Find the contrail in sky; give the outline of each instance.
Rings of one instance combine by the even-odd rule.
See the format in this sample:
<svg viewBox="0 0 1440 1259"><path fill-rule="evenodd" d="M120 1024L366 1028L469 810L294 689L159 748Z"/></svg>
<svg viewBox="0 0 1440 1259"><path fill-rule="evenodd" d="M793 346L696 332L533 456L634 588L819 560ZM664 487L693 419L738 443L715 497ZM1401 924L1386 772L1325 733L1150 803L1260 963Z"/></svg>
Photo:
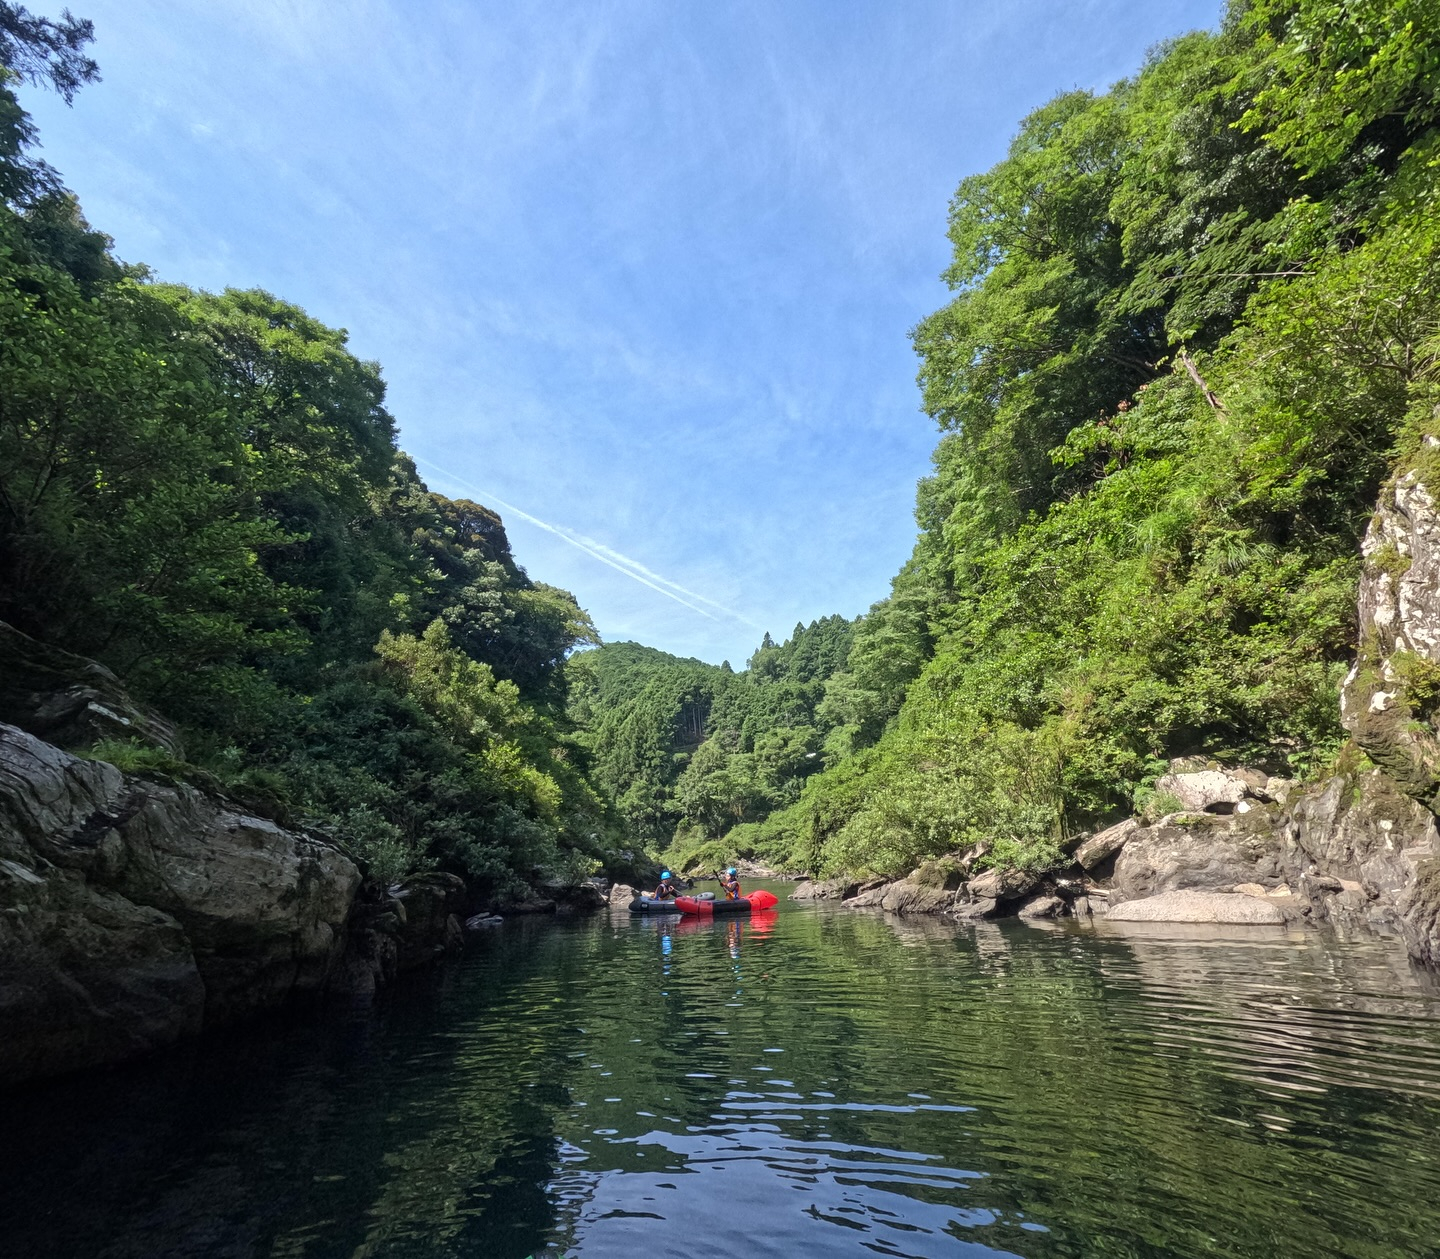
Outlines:
<svg viewBox="0 0 1440 1259"><path fill-rule="evenodd" d="M412 455L417 464L423 465L439 476L476 494L482 502L499 506L508 514L516 516L570 544L593 558L658 593L711 620L719 619L706 606L752 628L758 628L752 621L736 612L663 577L636 561L595 540L566 527L547 522L423 459Z"/></svg>

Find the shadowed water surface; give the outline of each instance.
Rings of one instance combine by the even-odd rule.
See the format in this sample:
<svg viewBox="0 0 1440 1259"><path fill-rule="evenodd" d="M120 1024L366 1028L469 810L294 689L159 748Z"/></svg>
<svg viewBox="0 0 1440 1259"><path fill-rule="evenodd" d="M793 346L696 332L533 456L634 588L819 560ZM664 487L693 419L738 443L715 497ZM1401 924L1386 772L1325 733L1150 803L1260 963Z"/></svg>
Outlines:
<svg viewBox="0 0 1440 1259"><path fill-rule="evenodd" d="M210 1256L309 1259L574 1256L1344 1256L1351 1259L1440 1254L1440 997L1392 946L1258 928L1036 929L1017 923L960 928L817 907L787 906L747 922L514 922L474 945L465 959L407 983L377 1007L249 1028L143 1064L7 1095L0 1155L0 1251L30 1258Z"/></svg>

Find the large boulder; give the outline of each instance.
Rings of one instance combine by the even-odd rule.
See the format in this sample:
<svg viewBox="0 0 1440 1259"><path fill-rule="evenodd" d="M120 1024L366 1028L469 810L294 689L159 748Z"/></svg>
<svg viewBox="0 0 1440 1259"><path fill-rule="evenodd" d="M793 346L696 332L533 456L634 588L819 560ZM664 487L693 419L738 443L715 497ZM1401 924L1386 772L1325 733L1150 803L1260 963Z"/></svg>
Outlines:
<svg viewBox="0 0 1440 1259"><path fill-rule="evenodd" d="M1243 894L1206 892L1181 890L1167 892L1113 906L1107 911L1106 922L1216 923L1250 925L1278 925L1286 922L1286 916L1278 906L1256 897Z"/></svg>
<svg viewBox="0 0 1440 1259"><path fill-rule="evenodd" d="M1173 796L1185 810L1200 811L1229 812L1250 793L1249 786L1241 778L1221 770L1202 770L1197 772L1170 773L1161 777L1154 786L1157 794Z"/></svg>
<svg viewBox="0 0 1440 1259"><path fill-rule="evenodd" d="M608 905L612 908L625 908L640 894L638 889L629 883L617 882L611 886L608 895Z"/></svg>
<svg viewBox="0 0 1440 1259"><path fill-rule="evenodd" d="M176 754L180 746L173 724L131 698L116 675L97 662L39 642L6 623L0 621L0 720L64 748L86 748L103 739L136 740Z"/></svg>
<svg viewBox="0 0 1440 1259"><path fill-rule="evenodd" d="M1001 902L1018 899L1033 890L1041 882L1038 874L1022 870L992 868L970 880L965 886L966 898L970 900L993 900Z"/></svg>
<svg viewBox="0 0 1440 1259"><path fill-rule="evenodd" d="M608 905L608 895L595 881L587 880L578 883L558 881L547 882L539 884L537 891L542 899L553 902L556 912L562 915L571 915L593 912Z"/></svg>
<svg viewBox="0 0 1440 1259"><path fill-rule="evenodd" d="M791 892L788 899L796 901L813 900L843 900L858 893L860 889L860 883L854 879L838 878L829 880L804 880Z"/></svg>
<svg viewBox="0 0 1440 1259"><path fill-rule="evenodd" d="M861 886L855 895L846 898L842 903L843 907L849 909L872 908L882 908L887 895L896 884L878 880L871 880Z"/></svg>
<svg viewBox="0 0 1440 1259"><path fill-rule="evenodd" d="M347 946L349 914L361 874L347 857L316 836L284 829L185 785L128 777L109 764L77 758L13 726L0 725L0 1084L123 1058L217 1023L327 986Z"/></svg>
<svg viewBox="0 0 1440 1259"><path fill-rule="evenodd" d="M1018 918L1034 920L1055 918L1065 915L1067 908L1067 902L1060 896L1042 893L1033 896L1022 903L1017 910Z"/></svg>
<svg viewBox="0 0 1440 1259"><path fill-rule="evenodd" d="M880 907L887 912L903 914L937 914L945 912L956 903L956 890L919 881L913 877L888 885L880 902Z"/></svg>
<svg viewBox="0 0 1440 1259"><path fill-rule="evenodd" d="M1206 814L1177 815L1132 831L1115 861L1110 901L1112 905L1178 890L1229 892L1236 884L1251 883L1273 888L1291 878L1284 835L1269 812L1257 811L1243 815L1217 816Z"/></svg>
<svg viewBox="0 0 1440 1259"><path fill-rule="evenodd" d="M1118 853L1142 825L1137 819L1129 818L1094 835L1082 842L1076 850L1074 856L1077 863L1088 872L1097 870Z"/></svg>

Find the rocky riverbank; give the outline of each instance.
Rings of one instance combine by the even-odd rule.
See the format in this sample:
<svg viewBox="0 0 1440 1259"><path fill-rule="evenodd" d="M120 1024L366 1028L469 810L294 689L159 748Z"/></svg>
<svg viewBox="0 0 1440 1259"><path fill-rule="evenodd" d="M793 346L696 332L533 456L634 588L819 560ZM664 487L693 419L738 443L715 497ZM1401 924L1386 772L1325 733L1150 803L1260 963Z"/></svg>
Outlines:
<svg viewBox="0 0 1440 1259"><path fill-rule="evenodd" d="M1440 920L1426 875L1437 859L1435 815L1399 790L1381 770L1338 775L1303 791L1250 770L1182 769L1161 780L1161 787L1193 806L1149 822L1134 817L1080 842L1067 869L1042 873L983 870L984 848L931 861L901 880L808 882L796 889L793 899L834 899L848 908L878 908L889 912L942 914L969 920L1015 915L1033 918L1070 916L1152 921L1269 924L1321 922L1398 937L1415 960L1433 965L1440 959Z"/></svg>
<svg viewBox="0 0 1440 1259"><path fill-rule="evenodd" d="M1433 439L1384 489L1363 544L1364 567L1358 596L1358 654L1341 693L1341 717L1352 739L1337 759L1337 771L1305 785L1250 767L1228 767L1198 758L1177 759L1155 785L1155 800L1172 806L1159 818L1133 817L1073 844L1069 867L1040 873L985 869L986 846L929 861L902 880L808 882L797 888L794 899L837 899L847 907L948 915L959 919L1106 915L1115 920L1273 924L1320 922L1397 937L1417 963L1440 967L1440 581L1440 513L1421 473L1439 443Z"/></svg>
<svg viewBox="0 0 1440 1259"><path fill-rule="evenodd" d="M521 901L478 904L459 877L434 871L388 887L366 878L358 863L326 836L275 820L216 789L159 773L133 774L67 750L120 734L175 753L175 732L161 718L132 702L116 678L96 663L42 646L0 624L6 663L0 675L0 930L0 1086L124 1059L298 999L365 995L461 946L466 914L577 913L605 903L600 887L541 886Z"/></svg>
<svg viewBox="0 0 1440 1259"><path fill-rule="evenodd" d="M307 995L368 992L459 944L466 887L454 876L433 873L389 889L367 882L351 859L318 835L285 827L190 785L123 774L111 764L77 757L14 726L0 724L0 1084L115 1061Z"/></svg>

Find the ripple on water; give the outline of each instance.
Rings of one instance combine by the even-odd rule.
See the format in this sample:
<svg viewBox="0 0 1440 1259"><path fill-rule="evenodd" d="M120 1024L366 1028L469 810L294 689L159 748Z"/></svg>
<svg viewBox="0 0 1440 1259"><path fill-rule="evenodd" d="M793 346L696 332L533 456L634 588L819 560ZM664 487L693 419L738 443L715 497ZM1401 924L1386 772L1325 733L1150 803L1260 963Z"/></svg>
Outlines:
<svg viewBox="0 0 1440 1259"><path fill-rule="evenodd" d="M0 1149L0 1223L8 1248L36 1259L220 1256L297 1259L678 1255L1341 1256L1366 1259L1425 1253L1440 1233L1440 1001L1392 948L1267 932L1030 930L1019 924L962 928L790 905L764 922L512 924L488 936L459 964L407 984L367 1012L236 1032L148 1064L30 1091L13 1100Z"/></svg>

